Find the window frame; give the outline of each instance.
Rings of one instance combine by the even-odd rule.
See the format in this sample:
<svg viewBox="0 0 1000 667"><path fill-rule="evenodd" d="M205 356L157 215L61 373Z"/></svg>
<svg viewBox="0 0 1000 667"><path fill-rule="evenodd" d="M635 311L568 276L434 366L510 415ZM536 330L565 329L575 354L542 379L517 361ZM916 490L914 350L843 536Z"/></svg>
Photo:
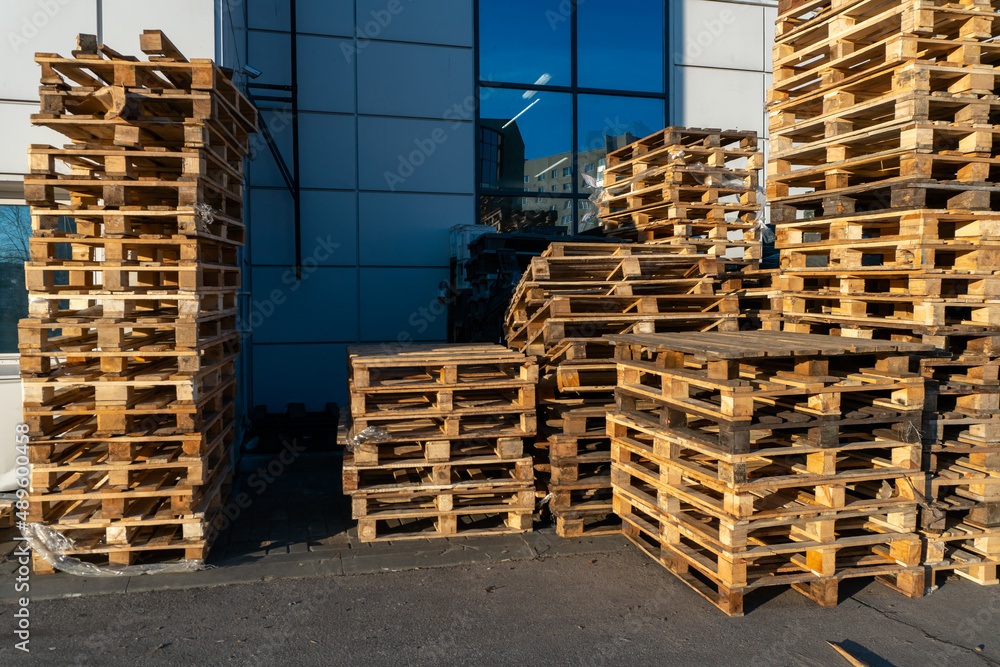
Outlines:
<svg viewBox="0 0 1000 667"><path fill-rule="evenodd" d="M582 181L578 163L579 112L578 103L579 94L655 99L663 102L665 128L673 124L674 111L671 102L671 49L674 39L670 30L670 0L663 0L663 85L662 92L634 91L585 87L578 85L578 31L577 0L570 0L570 75L571 85L565 86L486 81L481 81L480 62L480 0L473 0L473 24L474 98L477 102L474 124L475 136L479 137L481 89L494 88L524 91L554 92L571 93L573 136L571 174L572 190L546 193L548 197L571 199L577 202L588 199L591 193L580 185ZM475 179L476 221L481 220L483 196L520 197L525 193L511 190L487 190L481 187L478 173ZM580 206L575 205L572 212L573 218L570 232L573 236L579 233ZM474 148L476 165L480 164L481 143L477 141ZM595 172L600 173L600 169L595 164Z"/></svg>

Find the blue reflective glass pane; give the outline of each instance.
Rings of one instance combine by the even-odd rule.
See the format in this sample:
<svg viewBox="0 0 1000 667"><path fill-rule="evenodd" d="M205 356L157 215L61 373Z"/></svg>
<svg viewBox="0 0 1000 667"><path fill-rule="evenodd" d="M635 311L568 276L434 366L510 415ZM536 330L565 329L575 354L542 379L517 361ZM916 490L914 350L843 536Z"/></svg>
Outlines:
<svg viewBox="0 0 1000 667"><path fill-rule="evenodd" d="M600 88L649 92L664 92L664 43L665 39L664 0L618 0L613 3L588 2L577 4L578 53L577 70L578 86L586 88Z"/></svg>
<svg viewBox="0 0 1000 667"><path fill-rule="evenodd" d="M562 175L562 169L572 164L572 98L571 94L500 89L483 87L480 91L480 125L482 129L479 183L484 189L532 190L545 190L554 184L561 188L563 182L571 182L572 175L552 177L552 171ZM493 135L496 139L487 140L485 135ZM496 163L496 171L490 171ZM488 152L491 159L485 159Z"/></svg>
<svg viewBox="0 0 1000 667"><path fill-rule="evenodd" d="M480 79L484 81L532 84L571 85L571 41L569 0L479 0L479 27Z"/></svg>
<svg viewBox="0 0 1000 667"><path fill-rule="evenodd" d="M577 163L580 172L598 179L603 171L606 154L663 128L665 123L664 101L656 99L593 95L579 95L578 100L578 129L577 148L579 152ZM592 192L586 186L586 180L581 175L580 184L581 192Z"/></svg>
<svg viewBox="0 0 1000 667"><path fill-rule="evenodd" d="M573 209L565 209L565 203L573 200L544 197L510 197L483 195L480 199L480 224L491 226L501 233L536 233L561 235L571 233Z"/></svg>

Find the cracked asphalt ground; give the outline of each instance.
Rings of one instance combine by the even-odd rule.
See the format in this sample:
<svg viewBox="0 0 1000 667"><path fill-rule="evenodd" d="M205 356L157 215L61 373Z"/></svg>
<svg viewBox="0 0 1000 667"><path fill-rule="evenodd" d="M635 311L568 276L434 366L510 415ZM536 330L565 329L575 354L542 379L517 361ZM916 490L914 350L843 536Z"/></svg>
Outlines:
<svg viewBox="0 0 1000 667"><path fill-rule="evenodd" d="M32 604L30 656L13 649L12 606L2 608L3 643L0 664L220 664L263 665L286 664L587 664L827 665L841 667L848 664L825 643L833 641L870 665L1000 665L1000 587L985 588L963 581L950 581L928 597L913 601L871 582L835 609L822 609L794 591L770 592L748 607L747 616L731 620L638 551L633 549L609 554L563 557L378 574L261 582L213 588L39 601Z"/></svg>

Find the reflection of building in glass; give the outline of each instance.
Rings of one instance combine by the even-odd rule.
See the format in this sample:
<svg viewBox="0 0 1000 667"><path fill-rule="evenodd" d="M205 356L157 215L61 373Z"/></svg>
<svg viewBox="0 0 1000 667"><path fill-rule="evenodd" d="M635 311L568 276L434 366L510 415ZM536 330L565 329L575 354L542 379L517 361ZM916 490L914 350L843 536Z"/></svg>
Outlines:
<svg viewBox="0 0 1000 667"><path fill-rule="evenodd" d="M480 171L481 187L485 189L501 190L520 189L523 177L525 145L519 129L515 122L504 127L509 121L505 119L481 119L480 124Z"/></svg>
<svg viewBox="0 0 1000 667"><path fill-rule="evenodd" d="M595 227L597 221L582 223L582 217L594 210L590 200L559 199L555 200L544 198L553 194L573 194L572 153L566 152L525 161L523 187L529 194L522 198L522 208L526 211L538 211L547 210L555 213L559 224L568 229L572 228L573 208L579 202L581 212L581 231ZM633 135L627 133L619 136L603 136L603 145L593 149L577 153L578 183L578 193L591 194L593 190L586 182L585 175L599 181L604 171L606 154L637 140Z"/></svg>
<svg viewBox="0 0 1000 667"><path fill-rule="evenodd" d="M507 119L480 119L480 187L484 190L521 190L525 175L524 142L517 124ZM536 227L552 227L556 221L556 216L540 210L525 211L520 197L485 195L481 196L481 211L480 224L493 226L500 232L526 231Z"/></svg>
<svg viewBox="0 0 1000 667"><path fill-rule="evenodd" d="M599 182L603 174L606 154L635 141L636 137L630 133L613 136L588 132L588 145L597 146L590 150L577 152L578 186L573 188L573 151L526 160L524 142L516 123L506 119L480 119L480 146L479 178L481 190L524 191L521 197L482 194L480 205L480 224L491 226L502 232L546 231L560 233L573 233L574 206L580 208L581 223L578 232L596 228L598 221L589 214L595 213L593 204L585 197L594 191L587 183L586 175Z"/></svg>

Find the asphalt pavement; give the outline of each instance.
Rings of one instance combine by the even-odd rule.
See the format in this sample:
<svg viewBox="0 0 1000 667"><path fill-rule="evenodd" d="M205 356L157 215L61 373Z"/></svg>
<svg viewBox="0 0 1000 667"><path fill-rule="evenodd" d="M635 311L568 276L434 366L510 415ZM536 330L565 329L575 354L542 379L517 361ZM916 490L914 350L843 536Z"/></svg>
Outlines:
<svg viewBox="0 0 1000 667"><path fill-rule="evenodd" d="M797 665L843 667L850 664L826 643L835 641L868 665L1000 665L1000 587L980 587L965 581L949 581L924 599L910 600L875 582L863 587L833 609L824 609L790 589L759 598L743 618L729 618L632 547L610 552L482 563L393 572L273 580L220 586L42 600L31 603L30 655L14 649L14 605L0 606L0 664L117 665L151 664L328 665L446 664L451 665Z"/></svg>

